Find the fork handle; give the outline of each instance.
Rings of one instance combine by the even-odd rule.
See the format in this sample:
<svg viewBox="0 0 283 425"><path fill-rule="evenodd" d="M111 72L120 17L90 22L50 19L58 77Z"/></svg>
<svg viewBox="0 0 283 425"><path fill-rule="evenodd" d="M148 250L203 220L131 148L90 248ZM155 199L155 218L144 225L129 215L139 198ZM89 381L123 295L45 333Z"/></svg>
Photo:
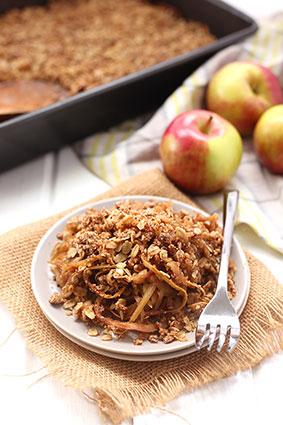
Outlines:
<svg viewBox="0 0 283 425"><path fill-rule="evenodd" d="M239 195L238 191L233 190L226 193L224 199L224 221L225 219L224 229L223 244L221 254L220 267L217 286L217 292L221 289L225 289L227 292L229 261L231 250L233 235L234 225L237 208Z"/></svg>

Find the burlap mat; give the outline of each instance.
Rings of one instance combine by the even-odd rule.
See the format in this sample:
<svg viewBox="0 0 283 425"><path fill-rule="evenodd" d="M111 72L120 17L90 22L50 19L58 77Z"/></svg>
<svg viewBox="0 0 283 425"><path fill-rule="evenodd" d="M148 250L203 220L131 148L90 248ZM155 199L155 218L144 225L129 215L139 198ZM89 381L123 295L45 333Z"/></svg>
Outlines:
<svg viewBox="0 0 283 425"><path fill-rule="evenodd" d="M250 296L246 307L241 317L242 331L239 343L232 354L207 354L206 350L174 360L148 363L119 361L98 355L81 348L64 337L49 323L42 313L32 294L30 280L30 269L33 252L43 234L62 214L19 228L0 237L0 300L4 302L15 318L17 326L25 337L29 348L39 357L52 375L66 384L79 389L93 388L100 408L115 424L126 418L145 411L151 407L166 402L175 397L183 390L191 390L214 380L231 375L240 370L255 366L263 359L283 347L283 288L263 265L251 255L248 256L252 279ZM189 199L175 188L160 172L156 170L130 179L117 187L96 198L98 199L125 194L140 194L166 196L190 203Z"/></svg>

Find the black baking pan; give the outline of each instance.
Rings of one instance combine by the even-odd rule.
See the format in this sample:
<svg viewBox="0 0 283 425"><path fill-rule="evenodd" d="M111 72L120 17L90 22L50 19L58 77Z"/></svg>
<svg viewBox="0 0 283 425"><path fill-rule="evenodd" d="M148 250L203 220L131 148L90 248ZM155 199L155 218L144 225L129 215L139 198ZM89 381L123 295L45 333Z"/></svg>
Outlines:
<svg viewBox="0 0 283 425"><path fill-rule="evenodd" d="M196 68L216 52L249 36L257 30L257 25L253 19L232 7L218 0L170 0L169 3L181 9L185 17L201 21L207 24L211 32L218 38L215 42L205 47L187 53L156 65L71 97L42 109L11 119L0 124L0 172L49 151L58 149L63 145L72 143L93 133L107 128L124 120L157 108L172 91ZM0 12L12 7L28 4L42 4L46 1L10 1L0 1Z"/></svg>

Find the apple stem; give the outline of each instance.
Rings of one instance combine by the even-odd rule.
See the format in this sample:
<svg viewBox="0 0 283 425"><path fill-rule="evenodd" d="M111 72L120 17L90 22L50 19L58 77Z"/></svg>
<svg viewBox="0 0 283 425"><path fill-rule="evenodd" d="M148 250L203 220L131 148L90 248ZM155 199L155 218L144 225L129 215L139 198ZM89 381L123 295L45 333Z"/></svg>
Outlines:
<svg viewBox="0 0 283 425"><path fill-rule="evenodd" d="M209 127L213 119L213 117L214 116L210 115L206 122L204 124L202 128L202 132L206 134L208 134Z"/></svg>

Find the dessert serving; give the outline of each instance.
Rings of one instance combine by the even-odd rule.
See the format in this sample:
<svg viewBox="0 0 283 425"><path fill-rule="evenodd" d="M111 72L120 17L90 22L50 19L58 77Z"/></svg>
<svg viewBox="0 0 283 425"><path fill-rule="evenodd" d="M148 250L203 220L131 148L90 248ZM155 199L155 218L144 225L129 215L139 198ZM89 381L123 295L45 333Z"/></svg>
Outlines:
<svg viewBox="0 0 283 425"><path fill-rule="evenodd" d="M50 260L51 269L58 286L58 292L54 292L49 299L50 303L62 305L67 314L86 323L89 335L94 336L101 334L103 340L110 340L114 337L132 336L134 344L139 345L146 339L152 343L160 341L167 343L186 340L186 333L195 329L195 322L200 313L213 296L216 288L222 242L222 232L217 223L217 215L206 216L199 214L191 215L186 210L174 211L170 203L151 201L144 202L124 200L109 208L97 209L91 208L84 213L69 220L61 233L57 235L58 241L53 249ZM230 261L228 284L230 299L236 295L234 279L235 265Z"/></svg>

